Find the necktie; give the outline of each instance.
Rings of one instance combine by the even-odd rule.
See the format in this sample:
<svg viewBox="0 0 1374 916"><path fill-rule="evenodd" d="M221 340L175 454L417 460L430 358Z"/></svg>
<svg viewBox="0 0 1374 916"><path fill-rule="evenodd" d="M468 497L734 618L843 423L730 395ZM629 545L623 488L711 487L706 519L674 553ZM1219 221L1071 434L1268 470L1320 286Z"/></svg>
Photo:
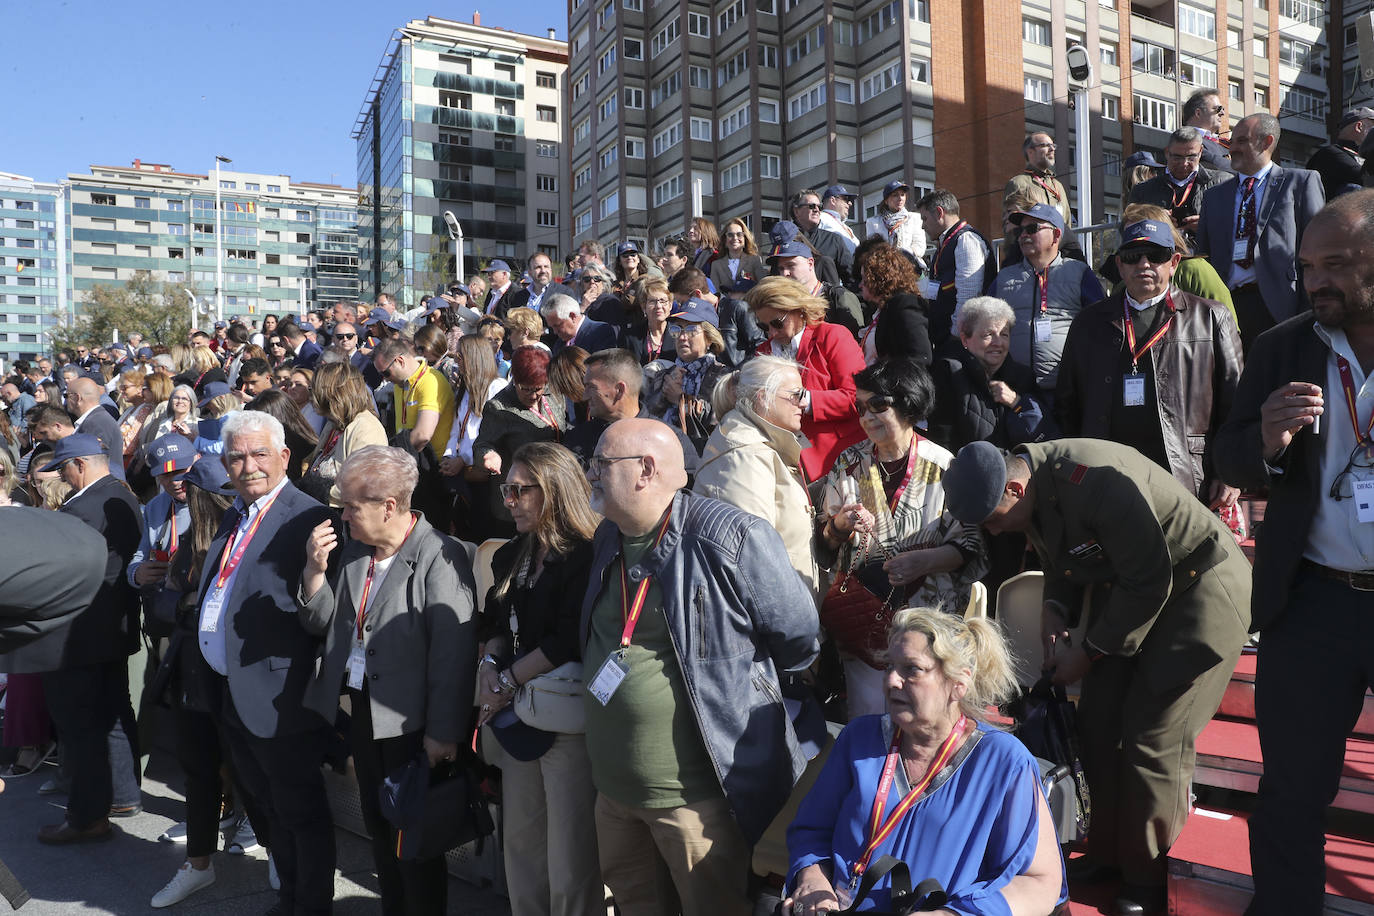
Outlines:
<svg viewBox="0 0 1374 916"><path fill-rule="evenodd" d="M1245 270L1253 266L1256 234L1256 214L1254 189L1257 181L1256 177L1248 177L1243 181L1241 203L1237 221L1235 239L1246 241L1246 252L1244 258L1237 260L1235 264Z"/></svg>

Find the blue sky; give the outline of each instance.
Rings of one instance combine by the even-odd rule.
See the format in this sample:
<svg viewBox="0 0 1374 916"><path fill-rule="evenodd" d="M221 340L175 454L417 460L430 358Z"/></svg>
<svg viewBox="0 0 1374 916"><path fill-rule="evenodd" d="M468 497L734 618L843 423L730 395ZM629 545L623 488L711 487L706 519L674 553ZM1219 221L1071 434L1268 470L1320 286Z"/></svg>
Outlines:
<svg viewBox="0 0 1374 916"><path fill-rule="evenodd" d="M352 127L392 29L431 14L467 22L480 9L483 24L543 35L550 26L567 39L566 0L521 0L482 7L479 3L413 5L352 0L231 0L227 2L148 1L135 5L95 0L0 0L0 22L7 37L0 69L7 72L0 125L0 170L51 181L94 164L126 164L136 159L170 164L182 172L206 172L217 153L230 157L238 170L290 175L293 179L353 185L357 179Z"/></svg>

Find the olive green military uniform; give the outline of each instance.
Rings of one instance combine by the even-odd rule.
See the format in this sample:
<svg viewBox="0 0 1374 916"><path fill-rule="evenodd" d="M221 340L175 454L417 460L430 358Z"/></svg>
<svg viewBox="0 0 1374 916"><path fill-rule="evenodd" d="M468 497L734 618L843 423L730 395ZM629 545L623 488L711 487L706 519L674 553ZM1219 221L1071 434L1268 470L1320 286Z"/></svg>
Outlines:
<svg viewBox="0 0 1374 916"><path fill-rule="evenodd" d="M1017 448L1032 470L1033 525L1027 533L1045 568L1044 600L1060 604L1071 626L1076 624L1084 589L1091 586L1085 639L1091 649L1106 653L1083 679L1079 713L1083 760L1093 803L1088 848L1097 863L1119 866L1126 883L1153 887L1166 882L1166 855L1187 817L1197 735L1215 713L1248 634L1251 570L1234 538L1213 512L1177 483L1171 474L1130 447L1100 440L1065 439Z"/></svg>

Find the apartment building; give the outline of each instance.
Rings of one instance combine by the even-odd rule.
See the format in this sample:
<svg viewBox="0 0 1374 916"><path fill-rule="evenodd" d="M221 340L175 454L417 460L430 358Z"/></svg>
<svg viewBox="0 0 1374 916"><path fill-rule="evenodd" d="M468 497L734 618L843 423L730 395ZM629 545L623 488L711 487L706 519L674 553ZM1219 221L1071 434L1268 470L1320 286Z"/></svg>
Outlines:
<svg viewBox="0 0 1374 916"><path fill-rule="evenodd" d="M391 36L353 129L358 165L360 275L366 297L385 291L410 306L454 277L453 250L443 214L451 212L463 231L466 274L497 257L519 266L530 253L544 250L557 262L570 243L569 202L563 146L567 49L551 27L543 38L480 25L479 14L471 24L433 16L410 21Z"/></svg>
<svg viewBox="0 0 1374 916"><path fill-rule="evenodd" d="M25 176L0 171L0 358L6 366L17 359L33 359L50 348L50 332L70 306L70 274L66 234L65 189L58 184L38 182Z"/></svg>

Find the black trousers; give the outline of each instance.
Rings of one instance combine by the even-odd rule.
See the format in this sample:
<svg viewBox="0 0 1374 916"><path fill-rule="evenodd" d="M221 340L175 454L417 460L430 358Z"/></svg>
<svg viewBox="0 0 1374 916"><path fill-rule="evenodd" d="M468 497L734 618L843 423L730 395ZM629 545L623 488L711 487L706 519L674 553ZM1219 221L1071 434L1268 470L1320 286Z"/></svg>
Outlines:
<svg viewBox="0 0 1374 916"><path fill-rule="evenodd" d="M112 661L64 669L44 674L43 683L49 710L62 741L64 769L71 783L67 809L67 822L75 828L85 828L108 817L113 798L108 735L118 720L132 722L134 718L129 699L127 658L122 656Z"/></svg>
<svg viewBox="0 0 1374 916"><path fill-rule="evenodd" d="M316 915L332 912L336 851L334 827L321 769L331 735L328 727L266 738L254 735L241 723L225 680L222 687L222 720L238 780L261 808L270 832L270 847L280 880L279 900L287 913Z"/></svg>
<svg viewBox="0 0 1374 916"><path fill-rule="evenodd" d="M1374 594L1300 570L1283 616L1262 632L1256 676L1256 714L1264 765L1256 808L1250 822L1250 846L1255 893L1247 915L1321 913L1325 884L1324 848L1325 813L1338 791L1347 738L1359 718L1366 690L1374 683Z"/></svg>
<svg viewBox="0 0 1374 916"><path fill-rule="evenodd" d="M386 916L443 916L446 909L447 875L444 857L421 860L398 860L395 853L395 830L380 812L379 788L387 773L415 758L423 747L423 735L417 732L384 739L374 739L368 694L364 691L351 691L351 739L362 814L371 839L382 899L382 913Z"/></svg>
<svg viewBox="0 0 1374 916"><path fill-rule="evenodd" d="M219 817L223 791L222 770L229 757L226 739L214 717L206 713L179 706L175 713L176 755L185 775L187 842L187 857L210 856L218 847ZM240 785L236 792L238 806L246 814L260 844L271 849L270 825L255 797Z"/></svg>
<svg viewBox="0 0 1374 916"><path fill-rule="evenodd" d="M1243 350L1247 355L1256 338L1262 333L1277 324L1256 283L1252 283L1232 290L1232 298L1236 311Z"/></svg>

